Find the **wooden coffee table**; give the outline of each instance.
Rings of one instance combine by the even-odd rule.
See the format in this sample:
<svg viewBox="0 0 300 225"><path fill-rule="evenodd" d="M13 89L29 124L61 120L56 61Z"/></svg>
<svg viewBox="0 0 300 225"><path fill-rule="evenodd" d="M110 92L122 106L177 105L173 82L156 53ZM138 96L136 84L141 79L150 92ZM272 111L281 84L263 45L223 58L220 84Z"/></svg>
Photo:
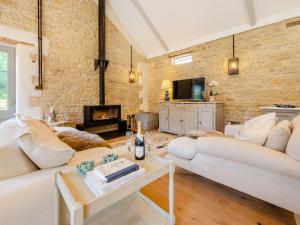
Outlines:
<svg viewBox="0 0 300 225"><path fill-rule="evenodd" d="M59 172L55 174L56 193L57 201L59 203L59 192L60 192L67 206L70 213L70 225L81 225L96 221L98 225L164 225L168 224L171 225L175 224L174 209L174 180L175 165L173 161L166 160L152 154L151 159L146 159L142 161L136 161L132 160L147 171L144 175L99 197L94 196L84 182L84 177L79 175L75 168L66 173ZM169 212L165 211L148 198L141 193L139 189L167 174L169 175ZM120 155L120 151L126 158L126 146L111 151ZM56 214L57 225L59 224L59 210L57 207Z"/></svg>

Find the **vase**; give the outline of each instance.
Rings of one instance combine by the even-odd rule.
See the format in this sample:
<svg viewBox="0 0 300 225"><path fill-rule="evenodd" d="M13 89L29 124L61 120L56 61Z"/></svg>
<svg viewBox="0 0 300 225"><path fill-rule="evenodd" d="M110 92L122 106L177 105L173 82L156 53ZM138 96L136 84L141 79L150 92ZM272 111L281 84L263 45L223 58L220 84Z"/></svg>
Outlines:
<svg viewBox="0 0 300 225"><path fill-rule="evenodd" d="M209 101L211 102L215 102L216 101L216 97L214 96L209 96Z"/></svg>

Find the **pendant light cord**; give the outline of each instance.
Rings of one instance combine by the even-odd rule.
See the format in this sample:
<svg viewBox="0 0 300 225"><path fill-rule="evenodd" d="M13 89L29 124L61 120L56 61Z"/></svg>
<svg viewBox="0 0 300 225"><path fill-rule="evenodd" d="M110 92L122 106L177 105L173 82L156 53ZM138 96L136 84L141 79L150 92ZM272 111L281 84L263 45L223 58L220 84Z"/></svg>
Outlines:
<svg viewBox="0 0 300 225"><path fill-rule="evenodd" d="M233 58L235 58L235 35L233 35L233 40L232 38L233 42Z"/></svg>
<svg viewBox="0 0 300 225"><path fill-rule="evenodd" d="M131 56L131 63L130 70L132 73L132 45L130 46L131 48L131 54L130 52Z"/></svg>

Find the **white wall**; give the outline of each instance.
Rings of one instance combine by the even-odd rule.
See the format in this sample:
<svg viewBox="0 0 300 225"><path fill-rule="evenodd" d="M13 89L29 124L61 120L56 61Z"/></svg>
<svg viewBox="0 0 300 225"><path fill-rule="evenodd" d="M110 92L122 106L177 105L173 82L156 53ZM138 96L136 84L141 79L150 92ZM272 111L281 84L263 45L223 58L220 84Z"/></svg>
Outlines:
<svg viewBox="0 0 300 225"><path fill-rule="evenodd" d="M33 54L37 54L37 49L34 47L30 47L21 45L17 45L16 50L16 113L19 113L35 117L41 119L43 118L43 111L41 107L33 107L30 100L32 96L41 96L42 92L35 90L35 82L33 82L37 80L38 68L38 61L33 62L31 56Z"/></svg>
<svg viewBox="0 0 300 225"><path fill-rule="evenodd" d="M16 41L23 42L34 45L34 46L25 45L21 44L17 44L16 49L16 112L24 114L38 118L43 118L43 112L41 107L33 107L30 100L32 96L42 96L42 91L35 90L36 82L38 75L38 60L34 63L32 60L32 55L38 56L37 43L37 34L21 30L20 29L4 25L0 25L0 36L11 39ZM45 37L43 37L43 55L46 56L49 54L50 41Z"/></svg>

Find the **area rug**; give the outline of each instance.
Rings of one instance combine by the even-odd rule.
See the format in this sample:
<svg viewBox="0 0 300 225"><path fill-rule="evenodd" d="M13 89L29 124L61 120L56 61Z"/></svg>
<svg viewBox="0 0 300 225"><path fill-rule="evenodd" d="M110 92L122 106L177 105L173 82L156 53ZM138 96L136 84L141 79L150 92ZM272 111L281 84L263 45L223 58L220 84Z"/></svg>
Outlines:
<svg viewBox="0 0 300 225"><path fill-rule="evenodd" d="M152 140L151 151L155 154L161 156L165 155L167 152L167 146L170 141L176 137L176 135L169 134L156 131L153 131L152 136L153 137ZM126 144L126 137L121 137L123 138L117 138L119 139L109 141L109 142L112 147L112 148L116 148Z"/></svg>

